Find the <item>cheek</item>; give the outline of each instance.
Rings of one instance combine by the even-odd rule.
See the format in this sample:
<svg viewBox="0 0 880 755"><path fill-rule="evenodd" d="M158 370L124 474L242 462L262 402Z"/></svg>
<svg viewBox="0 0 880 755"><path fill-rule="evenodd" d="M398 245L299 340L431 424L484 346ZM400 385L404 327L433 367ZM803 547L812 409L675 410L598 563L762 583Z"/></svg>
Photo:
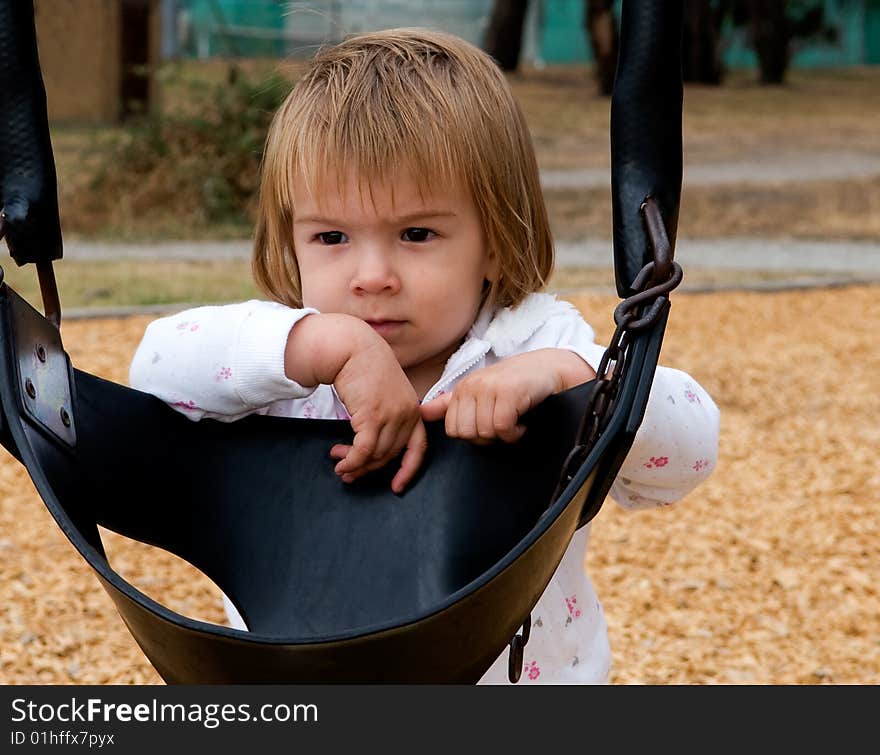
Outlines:
<svg viewBox="0 0 880 755"><path fill-rule="evenodd" d="M417 272L410 280L411 291L417 290L419 300L431 303L434 310L439 309L448 314L468 308L475 301L479 299L482 291L483 279L481 272L470 268L460 268L456 271L450 270L448 266L444 266L430 274L425 271Z"/></svg>
<svg viewBox="0 0 880 755"><path fill-rule="evenodd" d="M338 296L336 296L331 292L313 289L310 293L303 292L303 307L312 307L324 313L338 312L342 311L342 305Z"/></svg>
<svg viewBox="0 0 880 755"><path fill-rule="evenodd" d="M339 296L340 284L338 277L333 275L333 268L325 264L319 264L307 255L303 255L298 259L303 306L308 307L313 307L322 311L330 311Z"/></svg>
<svg viewBox="0 0 880 755"><path fill-rule="evenodd" d="M423 312L445 329L459 333L468 329L472 324L478 312L482 296L483 279L479 272L469 269L457 275L447 275L438 277L431 280L424 278L420 284L421 299L424 303Z"/></svg>

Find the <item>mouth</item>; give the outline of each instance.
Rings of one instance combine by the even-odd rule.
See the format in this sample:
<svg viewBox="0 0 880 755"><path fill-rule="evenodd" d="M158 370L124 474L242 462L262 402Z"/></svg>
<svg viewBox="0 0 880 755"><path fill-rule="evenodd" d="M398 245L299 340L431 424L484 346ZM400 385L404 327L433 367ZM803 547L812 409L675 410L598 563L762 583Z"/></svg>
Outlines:
<svg viewBox="0 0 880 755"><path fill-rule="evenodd" d="M399 331L406 322L402 320L366 320L365 322L379 334L385 337L392 335Z"/></svg>

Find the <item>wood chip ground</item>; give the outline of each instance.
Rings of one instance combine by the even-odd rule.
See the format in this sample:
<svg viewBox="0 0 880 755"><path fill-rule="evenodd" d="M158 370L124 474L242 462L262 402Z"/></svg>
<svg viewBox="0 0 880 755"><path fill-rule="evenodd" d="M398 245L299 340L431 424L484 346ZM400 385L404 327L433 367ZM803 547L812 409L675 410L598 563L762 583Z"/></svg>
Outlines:
<svg viewBox="0 0 880 755"><path fill-rule="evenodd" d="M707 388L722 409L720 463L710 479L673 508L627 513L609 500L595 520L586 563L607 613L614 661L613 684L880 684L880 470L880 371L878 287L774 293L680 294L675 299L660 362L688 371ZM0 450L0 682L7 684L162 684L133 640L94 575L49 516L24 469L4 450ZM215 587L181 560L104 532L112 566L137 587L174 610L196 618L224 622ZM76 366L120 383L126 382L128 363L149 317L72 322L63 324L64 343ZM609 336L613 296L571 296L604 341Z"/></svg>

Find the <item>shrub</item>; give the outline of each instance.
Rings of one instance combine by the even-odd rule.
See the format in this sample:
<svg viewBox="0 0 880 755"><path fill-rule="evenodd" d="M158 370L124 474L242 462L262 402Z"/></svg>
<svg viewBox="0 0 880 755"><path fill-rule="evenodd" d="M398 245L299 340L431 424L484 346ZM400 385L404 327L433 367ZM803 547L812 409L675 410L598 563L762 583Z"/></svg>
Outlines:
<svg viewBox="0 0 880 755"><path fill-rule="evenodd" d="M182 100L174 111L144 117L121 130L101 152L86 196L74 197L68 204L72 230L127 236L149 236L151 227L161 235L194 236L212 229L212 235L224 235L217 225L232 233L252 227L263 147L272 115L290 89L290 81L277 73L260 79L244 75L238 66L231 64L223 81L212 83L193 78L182 78L179 69L164 73L162 82Z"/></svg>

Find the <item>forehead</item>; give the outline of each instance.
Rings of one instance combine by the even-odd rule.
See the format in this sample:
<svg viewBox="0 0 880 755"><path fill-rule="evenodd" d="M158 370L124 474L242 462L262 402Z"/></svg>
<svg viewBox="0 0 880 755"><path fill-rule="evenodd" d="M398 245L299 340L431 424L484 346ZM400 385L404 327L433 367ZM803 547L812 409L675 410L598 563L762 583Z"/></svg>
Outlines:
<svg viewBox="0 0 880 755"><path fill-rule="evenodd" d="M356 215L372 215L384 217L401 217L426 212L462 213L473 207L471 193L463 180L452 178L431 181L429 176L418 175L410 169L398 168L381 175L368 176L353 170L340 174L327 171L310 182L301 177L293 177L294 219L317 215L335 218Z"/></svg>

